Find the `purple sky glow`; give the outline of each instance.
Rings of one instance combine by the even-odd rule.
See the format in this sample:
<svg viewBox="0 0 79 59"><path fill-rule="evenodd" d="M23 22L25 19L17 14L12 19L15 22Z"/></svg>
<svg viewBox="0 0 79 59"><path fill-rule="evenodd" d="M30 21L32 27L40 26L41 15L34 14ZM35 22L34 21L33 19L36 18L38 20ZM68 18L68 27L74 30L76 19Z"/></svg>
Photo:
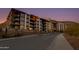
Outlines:
<svg viewBox="0 0 79 59"><path fill-rule="evenodd" d="M23 11L27 13L33 14L39 16L43 18L52 18L54 20L62 21L60 20L67 21L74 21L79 22L79 8L15 8L22 11ZM11 9L12 8L0 8L0 23L4 22L5 20L6 22L6 17L7 17Z"/></svg>

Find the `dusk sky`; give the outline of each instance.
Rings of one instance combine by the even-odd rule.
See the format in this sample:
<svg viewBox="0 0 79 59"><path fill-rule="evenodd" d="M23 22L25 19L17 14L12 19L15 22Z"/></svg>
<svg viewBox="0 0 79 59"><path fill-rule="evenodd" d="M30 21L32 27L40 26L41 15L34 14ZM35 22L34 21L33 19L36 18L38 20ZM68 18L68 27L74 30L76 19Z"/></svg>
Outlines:
<svg viewBox="0 0 79 59"><path fill-rule="evenodd" d="M67 8L16 8L19 10L23 11L27 13L33 14L39 16L43 18L52 18L54 20L58 20L58 21L62 20L67 21L74 21L79 22L79 8L69 8L71 9ZM0 8L0 23L4 22L6 20L6 16L7 17L9 13L11 8Z"/></svg>

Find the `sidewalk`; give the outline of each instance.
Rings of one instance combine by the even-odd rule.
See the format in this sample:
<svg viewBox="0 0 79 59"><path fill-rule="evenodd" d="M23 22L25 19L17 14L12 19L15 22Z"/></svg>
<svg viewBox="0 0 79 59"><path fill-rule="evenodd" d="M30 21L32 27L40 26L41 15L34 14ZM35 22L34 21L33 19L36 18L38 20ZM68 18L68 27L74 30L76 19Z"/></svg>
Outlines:
<svg viewBox="0 0 79 59"><path fill-rule="evenodd" d="M64 37L63 34L59 34L56 38L53 39L53 41L51 45L48 49L51 50L73 50L73 48L71 46Z"/></svg>

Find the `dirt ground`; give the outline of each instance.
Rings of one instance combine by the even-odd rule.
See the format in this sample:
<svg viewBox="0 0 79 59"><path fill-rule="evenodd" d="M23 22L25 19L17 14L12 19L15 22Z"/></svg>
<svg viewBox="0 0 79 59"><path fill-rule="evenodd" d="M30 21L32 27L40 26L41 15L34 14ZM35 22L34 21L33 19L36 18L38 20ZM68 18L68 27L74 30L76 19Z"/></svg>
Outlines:
<svg viewBox="0 0 79 59"><path fill-rule="evenodd" d="M73 36L67 35L69 34L64 34L64 35L67 40L75 50L79 50L79 37Z"/></svg>

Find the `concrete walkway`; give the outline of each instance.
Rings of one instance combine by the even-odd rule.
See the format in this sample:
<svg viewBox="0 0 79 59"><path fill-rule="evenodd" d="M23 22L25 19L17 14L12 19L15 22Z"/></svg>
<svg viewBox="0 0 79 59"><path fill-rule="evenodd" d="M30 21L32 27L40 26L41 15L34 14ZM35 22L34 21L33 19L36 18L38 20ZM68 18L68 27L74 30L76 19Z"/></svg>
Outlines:
<svg viewBox="0 0 79 59"><path fill-rule="evenodd" d="M64 38L63 34L60 34L56 37L55 38L51 44L48 49L53 50L73 50L73 49L66 39Z"/></svg>

